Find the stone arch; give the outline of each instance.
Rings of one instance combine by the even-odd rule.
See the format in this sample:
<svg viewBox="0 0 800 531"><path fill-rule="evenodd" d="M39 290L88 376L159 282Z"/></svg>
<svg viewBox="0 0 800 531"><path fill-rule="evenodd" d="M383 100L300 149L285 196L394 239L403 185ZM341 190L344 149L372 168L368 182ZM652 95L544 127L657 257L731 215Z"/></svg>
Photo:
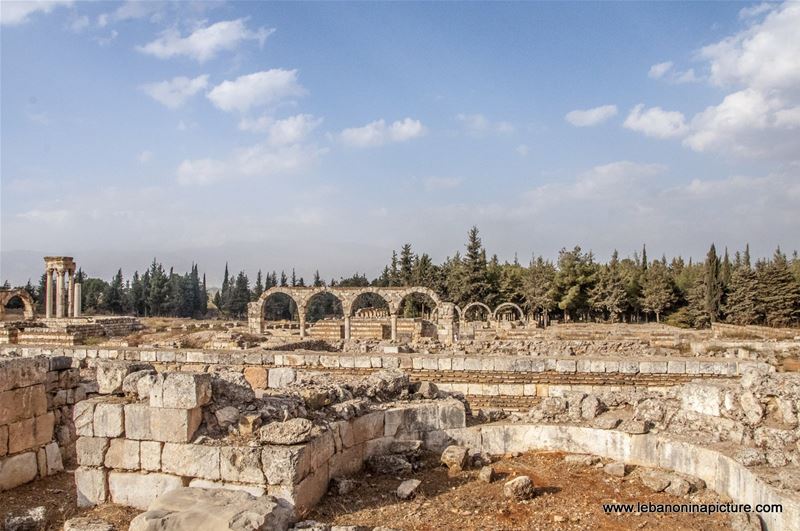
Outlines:
<svg viewBox="0 0 800 531"><path fill-rule="evenodd" d="M487 320L493 318L493 312L489 306L481 302L472 302L466 305L461 311L461 318L465 320L468 312L470 308L476 307L480 307L486 310Z"/></svg>
<svg viewBox="0 0 800 531"><path fill-rule="evenodd" d="M265 320L265 314L264 316L266 301L272 296L278 294L282 294L288 297L294 303L298 310L298 315L301 315L301 307L304 312L305 304L304 298L294 290L289 287L276 286L264 291L260 296L256 303L260 320Z"/></svg>
<svg viewBox="0 0 800 531"><path fill-rule="evenodd" d="M349 296L341 297L343 303L344 315L349 318L353 316L355 311L354 306L357 299L364 294L373 294L379 296L386 304L389 309L389 314L393 313L392 304L392 299L385 292L379 288L367 287L358 289L348 288L342 288L343 290L347 290Z"/></svg>
<svg viewBox="0 0 800 531"><path fill-rule="evenodd" d="M33 319L35 315L34 302L30 294L25 289L13 289L7 290L5 289L0 292L0 318L5 314L5 308L7 304L17 297L20 300L23 306L23 315L25 319Z"/></svg>
<svg viewBox="0 0 800 531"><path fill-rule="evenodd" d="M406 298L412 295L419 294L427 296L434 304L434 312L441 305L441 301L435 291L428 288L420 287L412 287L412 288L401 290L397 295L396 299L394 313L399 313L403 302Z"/></svg>
<svg viewBox="0 0 800 531"><path fill-rule="evenodd" d="M307 312L310 304L315 298L326 295L333 297L338 301L342 312L342 317L344 317L345 308L347 304L347 298L342 293L337 290L332 288L321 287L311 291L310 291L304 299L303 304L304 319L307 319ZM298 306L298 312L300 307Z"/></svg>
<svg viewBox="0 0 800 531"><path fill-rule="evenodd" d="M525 319L525 314L520 306L512 302L506 302L497 306L494 311L492 315L493 319L497 320L499 311L508 308L512 308L516 310L519 314L519 320L522 321Z"/></svg>

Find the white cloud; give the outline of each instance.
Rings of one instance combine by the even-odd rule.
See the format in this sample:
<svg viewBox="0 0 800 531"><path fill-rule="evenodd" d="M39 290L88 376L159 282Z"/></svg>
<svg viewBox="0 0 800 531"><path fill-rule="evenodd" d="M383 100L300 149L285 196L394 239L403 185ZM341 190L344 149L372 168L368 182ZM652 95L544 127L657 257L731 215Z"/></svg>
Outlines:
<svg viewBox="0 0 800 531"><path fill-rule="evenodd" d="M97 26L104 27L111 23L132 20L148 18L153 22L157 22L163 20L165 3L158 1L152 1L128 0L113 11L109 13L103 13L97 16Z"/></svg>
<svg viewBox="0 0 800 531"><path fill-rule="evenodd" d="M742 19L752 18L757 17L761 15L774 9L776 5L772 3L766 3L756 4L752 6L744 8L739 11L739 17Z"/></svg>
<svg viewBox="0 0 800 531"><path fill-rule="evenodd" d="M587 127L597 125L617 115L618 111L616 105L606 105L584 110L575 110L568 112L565 116L565 120L574 126L579 127Z"/></svg>
<svg viewBox="0 0 800 531"><path fill-rule="evenodd" d="M525 157L529 154L530 149L527 145L523 144L519 144L515 149L515 150L520 156Z"/></svg>
<svg viewBox="0 0 800 531"><path fill-rule="evenodd" d="M206 27L200 27L184 38L177 29L172 28L165 31L155 40L142 46L137 46L137 50L161 59L166 59L178 56L185 56L202 63L216 56L219 52L234 50L244 41L256 39L262 47L267 37L273 33L275 29L260 28L255 31L248 29L245 23L246 19L241 19L218 22Z"/></svg>
<svg viewBox="0 0 800 531"><path fill-rule="evenodd" d="M456 119L461 123L463 128L470 134L476 136L481 136L489 134L509 134L515 131L514 125L506 121L499 121L495 122L491 121L482 114L478 113L474 114L467 114L461 113L456 115Z"/></svg>
<svg viewBox="0 0 800 531"><path fill-rule="evenodd" d="M141 164L145 164L151 161L154 155L152 151L148 150L143 150L137 155L137 159Z"/></svg>
<svg viewBox="0 0 800 531"><path fill-rule="evenodd" d="M391 142L404 142L422 136L427 132L421 121L408 118L388 124L382 119L372 122L360 127L344 129L339 136L344 144L354 147L376 147Z"/></svg>
<svg viewBox="0 0 800 531"><path fill-rule="evenodd" d="M41 13L46 14L61 6L69 6L73 4L73 0L49 0L27 1L4 0L0 7L0 24L5 25L19 25L28 22L32 14Z"/></svg>
<svg viewBox="0 0 800 531"><path fill-rule="evenodd" d="M425 190L430 191L454 189L460 186L462 182L462 179L455 177L429 177L424 180L424 186Z"/></svg>
<svg viewBox="0 0 800 531"><path fill-rule="evenodd" d="M297 81L297 70L271 69L241 76L232 81L226 80L212 89L207 95L214 105L223 110L245 112L252 107L276 104L285 99L303 96L307 92Z"/></svg>
<svg viewBox="0 0 800 531"><path fill-rule="evenodd" d="M649 69L648 76L653 79L659 79L663 77L667 72L673 68L673 64L671 61L659 63L654 65Z"/></svg>
<svg viewBox="0 0 800 531"><path fill-rule="evenodd" d="M73 18L68 25L70 31L75 33L79 33L87 29L90 25L90 21L88 16L82 15Z"/></svg>
<svg viewBox="0 0 800 531"><path fill-rule="evenodd" d="M659 107L645 108L644 104L637 104L630 112L623 125L626 128L643 133L648 136L659 138L669 138L682 136L686 133L687 129L684 115L676 111L668 111L664 110Z"/></svg>
<svg viewBox="0 0 800 531"><path fill-rule="evenodd" d="M160 103L171 109L175 109L181 106L192 96L198 92L206 88L208 84L208 75L202 75L191 79L183 76L173 78L172 80L164 81L144 85L140 87L145 93Z"/></svg>
<svg viewBox="0 0 800 531"><path fill-rule="evenodd" d="M268 135L268 142L272 145L280 145L297 143L302 141L315 129L322 123L322 119L309 114L299 114L280 120L276 120L268 115L264 115L256 119L243 118L239 123L239 129L244 131L257 132L266 132Z"/></svg>

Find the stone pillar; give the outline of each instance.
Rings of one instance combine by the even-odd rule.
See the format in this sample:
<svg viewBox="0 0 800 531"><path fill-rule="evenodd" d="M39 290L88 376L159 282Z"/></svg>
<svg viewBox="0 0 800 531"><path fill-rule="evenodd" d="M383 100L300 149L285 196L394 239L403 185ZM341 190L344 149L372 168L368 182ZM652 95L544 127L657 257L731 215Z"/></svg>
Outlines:
<svg viewBox="0 0 800 531"><path fill-rule="evenodd" d="M306 320L304 308L299 314L299 321L300 339L304 339L305 337L305 328Z"/></svg>
<svg viewBox="0 0 800 531"><path fill-rule="evenodd" d="M351 325L350 316L345 316L344 319L344 339L348 341L351 337Z"/></svg>
<svg viewBox="0 0 800 531"><path fill-rule="evenodd" d="M56 318L65 318L64 297L64 270L56 269Z"/></svg>
<svg viewBox="0 0 800 531"><path fill-rule="evenodd" d="M393 314L390 316L391 328L391 340L396 342L397 338L397 318L398 320L397 314Z"/></svg>
<svg viewBox="0 0 800 531"><path fill-rule="evenodd" d="M81 299L82 299L82 283L74 283L74 303L73 316L77 318L81 316L82 308L82 303Z"/></svg>
<svg viewBox="0 0 800 531"><path fill-rule="evenodd" d="M68 278L67 299L67 316L71 318L74 314L74 284L75 286L74 270L71 269L67 271Z"/></svg>
<svg viewBox="0 0 800 531"><path fill-rule="evenodd" d="M51 269L46 269L46 278L45 301L45 314L47 319L51 319L53 316L53 278L52 280L53 272Z"/></svg>

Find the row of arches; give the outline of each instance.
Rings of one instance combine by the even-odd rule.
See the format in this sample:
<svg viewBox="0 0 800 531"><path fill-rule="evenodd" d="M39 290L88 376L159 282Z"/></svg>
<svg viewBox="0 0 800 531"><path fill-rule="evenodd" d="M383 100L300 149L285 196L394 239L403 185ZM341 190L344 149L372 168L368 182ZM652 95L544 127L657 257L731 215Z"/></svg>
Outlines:
<svg viewBox="0 0 800 531"><path fill-rule="evenodd" d="M474 313L480 314L480 310L483 310L484 318L479 320L491 321L490 320L498 321L505 317L508 320L516 320L525 321L525 313L520 306L512 302L501 303L493 310L487 305L481 302L471 302L462 309L457 306L455 307L461 321L468 321L470 312L474 310ZM517 319L512 318L513 315L518 315Z"/></svg>

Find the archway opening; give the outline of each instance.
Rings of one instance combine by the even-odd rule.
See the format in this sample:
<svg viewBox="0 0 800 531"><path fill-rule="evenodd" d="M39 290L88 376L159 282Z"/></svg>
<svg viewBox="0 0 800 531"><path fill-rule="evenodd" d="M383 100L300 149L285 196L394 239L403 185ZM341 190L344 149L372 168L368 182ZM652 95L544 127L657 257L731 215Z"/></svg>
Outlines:
<svg viewBox="0 0 800 531"><path fill-rule="evenodd" d="M497 321L524 321L525 316L523 310L517 305L513 303L502 303L495 310L495 314L494 316Z"/></svg>
<svg viewBox="0 0 800 531"><path fill-rule="evenodd" d="M492 313L487 305L480 303L470 303L464 308L462 317L465 322L486 322L491 319Z"/></svg>
<svg viewBox="0 0 800 531"><path fill-rule="evenodd" d="M342 304L341 300L330 292L321 292L313 295L308 301L306 308L306 323L314 323L321 320L325 320L336 319L341 320L344 316Z"/></svg>
<svg viewBox="0 0 800 531"><path fill-rule="evenodd" d="M26 319L26 306L20 295L14 295L5 302L2 313L2 319L5 321L18 321Z"/></svg>
<svg viewBox="0 0 800 531"><path fill-rule="evenodd" d="M398 308L397 339L401 341L413 341L424 337L437 338L436 316L437 303L428 293L420 292L410 292L399 301Z"/></svg>
<svg viewBox="0 0 800 531"><path fill-rule="evenodd" d="M356 296L351 306L352 315L350 319L350 330L351 338L358 339L391 339L390 309L388 302L378 293L367 291Z"/></svg>
<svg viewBox="0 0 800 531"><path fill-rule="evenodd" d="M354 300L352 305L353 317L360 318L389 318L389 306L387 302L382 296L377 293L371 292L365 292L358 295Z"/></svg>
<svg viewBox="0 0 800 531"><path fill-rule="evenodd" d="M299 327L299 320L297 304L290 296L284 293L277 292L271 294L265 299L263 307L263 315L266 329L275 328L292 328Z"/></svg>

